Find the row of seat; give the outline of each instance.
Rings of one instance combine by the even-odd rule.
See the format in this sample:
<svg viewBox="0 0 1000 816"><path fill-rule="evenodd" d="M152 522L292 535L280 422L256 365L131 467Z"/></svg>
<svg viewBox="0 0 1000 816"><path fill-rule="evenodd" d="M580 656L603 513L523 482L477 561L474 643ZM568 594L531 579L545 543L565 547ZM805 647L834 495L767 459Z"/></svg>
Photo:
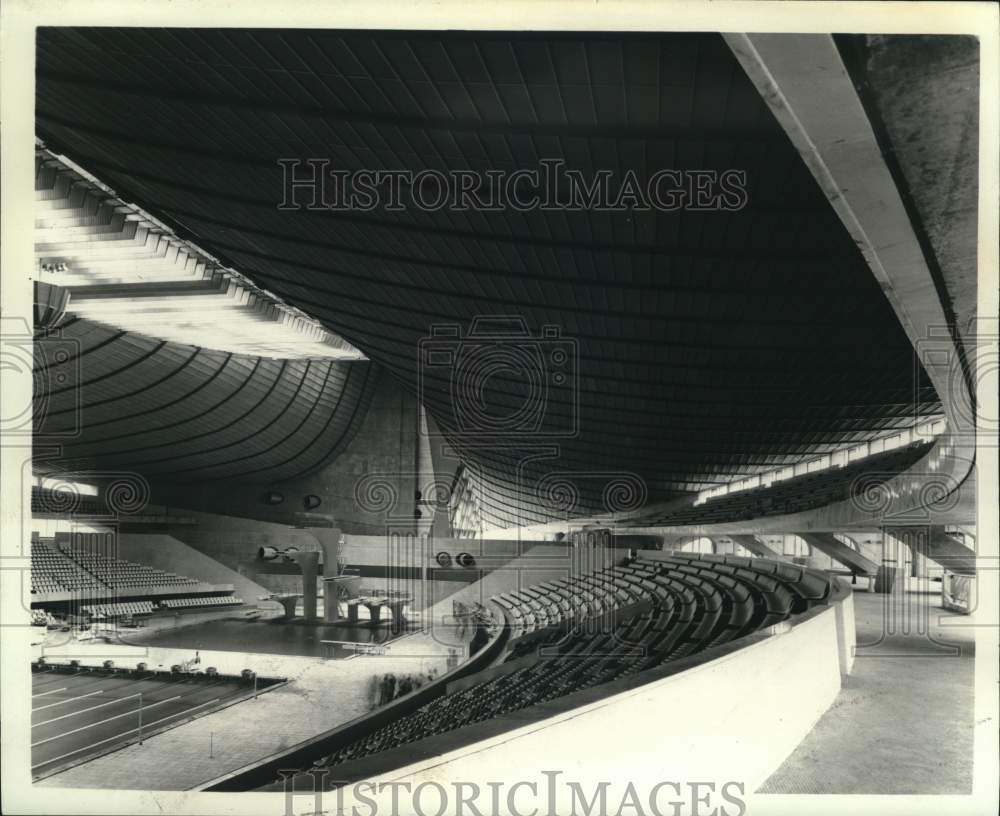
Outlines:
<svg viewBox="0 0 1000 816"><path fill-rule="evenodd" d="M31 547L31 576L32 592L37 593L62 592L84 593L91 590L101 590L107 587L95 576L55 547L45 542L33 541Z"/></svg>
<svg viewBox="0 0 1000 816"><path fill-rule="evenodd" d="M243 605L243 599L228 595L213 595L209 596L169 599L165 599L160 602L162 607L172 609L220 606L228 606Z"/></svg>
<svg viewBox="0 0 1000 816"><path fill-rule="evenodd" d="M616 584L612 577L602 573L562 578L494 596L491 600L503 609L509 621L513 638L571 619L599 617L642 600L646 593L620 582Z"/></svg>
<svg viewBox="0 0 1000 816"><path fill-rule="evenodd" d="M69 592L84 596L91 594L96 597L112 594L143 594L147 592L182 591L199 583L196 579L168 572L108 555L103 549L107 545L108 537L102 533L85 536L89 544L74 543L65 535L45 540L33 537L31 545L31 591L36 594Z"/></svg>
<svg viewBox="0 0 1000 816"><path fill-rule="evenodd" d="M88 604L81 606L80 610L95 620L102 620L151 614L159 608L176 610L190 608L240 606L244 603L242 599L231 595L212 595L210 596L164 599L158 602L144 600ZM33 625L59 625L60 621L46 609L31 609L31 621Z"/></svg>
<svg viewBox="0 0 1000 816"><path fill-rule="evenodd" d="M919 442L890 452L866 458L846 465L799 476L767 486L709 499L705 504L681 508L659 515L649 521L650 525L667 524L671 525L719 523L746 520L768 516L800 512L851 498L851 490L869 490L875 484L886 481L894 474L905 471L927 453L931 443Z"/></svg>
<svg viewBox="0 0 1000 816"><path fill-rule="evenodd" d="M107 619L152 614L154 610L153 602L146 600L85 605L81 609L93 619Z"/></svg>
<svg viewBox="0 0 1000 816"><path fill-rule="evenodd" d="M491 598L508 618L513 645L505 659L510 671L433 701L314 762L315 766L327 767L355 760L589 688L718 646L784 620L828 598L830 580L821 573L798 566L761 559L680 555L654 560L641 559L586 575L546 582ZM625 616L610 614L624 608L636 612Z"/></svg>
<svg viewBox="0 0 1000 816"><path fill-rule="evenodd" d="M109 619L152 614L156 608L177 609L235 606L243 605L243 600L230 595L172 598L155 601L151 598L119 602L96 602L110 596L131 596L156 595L166 592L177 594L190 590L199 584L198 580L116 557L108 552L114 540L106 533L76 534L57 533L53 539L42 539L34 534L31 541L32 593L39 594L72 592L81 601L88 599L95 602L81 605L80 609L95 619ZM47 610L34 610L31 621L38 625L59 623Z"/></svg>
<svg viewBox="0 0 1000 816"><path fill-rule="evenodd" d="M100 551L76 544L63 544L58 545L60 550L106 585L120 591L124 588L156 588L198 584L197 580L115 557Z"/></svg>

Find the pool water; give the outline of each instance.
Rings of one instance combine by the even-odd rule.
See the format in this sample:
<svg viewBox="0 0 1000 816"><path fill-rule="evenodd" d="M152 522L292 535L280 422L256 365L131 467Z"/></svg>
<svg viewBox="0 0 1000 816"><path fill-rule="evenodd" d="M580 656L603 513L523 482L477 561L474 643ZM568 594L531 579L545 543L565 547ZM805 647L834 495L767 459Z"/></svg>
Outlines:
<svg viewBox="0 0 1000 816"><path fill-rule="evenodd" d="M331 624L308 624L278 620L250 621L243 619L231 618L214 620L181 628L145 634L140 630L123 635L122 640L131 644L172 648L264 653L314 657L343 658L355 653L353 648L322 643L325 639L358 643L385 644L407 633L392 634L387 623L375 626L343 623Z"/></svg>

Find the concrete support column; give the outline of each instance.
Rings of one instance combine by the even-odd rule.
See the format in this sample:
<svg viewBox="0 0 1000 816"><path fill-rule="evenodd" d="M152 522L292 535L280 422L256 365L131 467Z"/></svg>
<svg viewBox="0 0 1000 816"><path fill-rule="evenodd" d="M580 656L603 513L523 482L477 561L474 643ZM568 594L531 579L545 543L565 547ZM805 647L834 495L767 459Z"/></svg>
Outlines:
<svg viewBox="0 0 1000 816"><path fill-rule="evenodd" d="M831 533L813 533L801 532L796 534L814 549L824 553L839 563L847 567L853 573L873 576L877 573L879 565L859 553L840 541Z"/></svg>
<svg viewBox="0 0 1000 816"><path fill-rule="evenodd" d="M381 611L384 605L380 602L366 602L365 605L369 611L369 618L373 626L381 622Z"/></svg>
<svg viewBox="0 0 1000 816"><path fill-rule="evenodd" d="M956 538L947 534L942 525L897 527L887 528L887 532L893 537L917 548L921 557L930 559L951 572L970 576L976 574L976 553Z"/></svg>
<svg viewBox="0 0 1000 816"><path fill-rule="evenodd" d="M663 551L679 551L686 540L689 536L678 534L663 534Z"/></svg>
<svg viewBox="0 0 1000 816"><path fill-rule="evenodd" d="M295 617L295 613L298 600L297 596L291 596L278 599L284 609L284 620L291 620Z"/></svg>
<svg viewBox="0 0 1000 816"><path fill-rule="evenodd" d="M735 554L736 548L736 543L731 537L725 536L710 536L713 546L713 550L715 554L725 555L730 554Z"/></svg>
<svg viewBox="0 0 1000 816"><path fill-rule="evenodd" d="M926 549L926 542L919 538L910 544L911 556L911 577L918 578L927 578Z"/></svg>
<svg viewBox="0 0 1000 816"><path fill-rule="evenodd" d="M323 581L324 589L323 593L324 601L324 613L323 620L327 623L334 623L340 620L339 604L337 578L324 577Z"/></svg>
<svg viewBox="0 0 1000 816"><path fill-rule="evenodd" d="M893 591L898 563L902 561L901 554L901 546L895 538L887 535L883 529L882 560L876 577L874 591L883 594L889 594Z"/></svg>
<svg viewBox="0 0 1000 816"><path fill-rule="evenodd" d="M341 597L348 601L359 596L361 576L324 576L324 621L328 623L335 623L341 619L339 605Z"/></svg>
<svg viewBox="0 0 1000 816"><path fill-rule="evenodd" d="M814 546L807 541L808 551L808 555L804 556L799 556L795 558L796 562L808 567L819 570L828 570L830 567L830 557L820 548Z"/></svg>
<svg viewBox="0 0 1000 816"><path fill-rule="evenodd" d="M391 600L386 604L391 614L391 630L394 634L398 634L405 628L406 620L402 610L406 601L396 600Z"/></svg>
<svg viewBox="0 0 1000 816"><path fill-rule="evenodd" d="M745 548L755 556L776 559L783 558L782 554L775 551L762 542L759 538L750 534L731 534L729 537L733 542Z"/></svg>
<svg viewBox="0 0 1000 816"><path fill-rule="evenodd" d="M302 571L303 593L304 619L309 622L317 621L317 583L319 568L319 552L313 551L309 552L299 552L294 555L294 559Z"/></svg>
<svg viewBox="0 0 1000 816"><path fill-rule="evenodd" d="M896 551L902 556L907 551L910 555L910 567L908 571L909 577L920 578L926 577L926 555L928 544L928 528L915 526L906 528L892 528L890 532L891 537L897 541ZM899 561L901 567L903 560L900 556Z"/></svg>
<svg viewBox="0 0 1000 816"><path fill-rule="evenodd" d="M421 407L420 414L423 431L428 441L431 473L421 472L423 489L426 494L423 499L433 503L428 506L432 514L430 529L431 537L435 540L451 539L455 534L452 526L450 513L453 497L451 491L457 471L460 466L460 460L425 409Z"/></svg>

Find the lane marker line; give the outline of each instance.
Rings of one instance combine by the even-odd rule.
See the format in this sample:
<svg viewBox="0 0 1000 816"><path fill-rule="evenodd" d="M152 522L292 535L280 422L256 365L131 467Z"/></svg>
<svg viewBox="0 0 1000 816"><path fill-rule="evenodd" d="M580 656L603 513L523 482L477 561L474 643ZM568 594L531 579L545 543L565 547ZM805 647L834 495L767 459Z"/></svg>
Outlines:
<svg viewBox="0 0 1000 816"><path fill-rule="evenodd" d="M39 711L52 707L58 706L70 702L105 693L105 690L100 690L64 700L46 705L37 707L33 707L33 713Z"/></svg>
<svg viewBox="0 0 1000 816"><path fill-rule="evenodd" d="M62 687L64 688L55 689L53 690L32 695L33 700L35 698L62 691L66 691L68 687Z"/></svg>
<svg viewBox="0 0 1000 816"><path fill-rule="evenodd" d="M138 693L126 697L116 698L104 703L56 717L42 722L32 724L32 728L41 726L46 724L94 710L116 704L137 697ZM143 708L151 707L148 705Z"/></svg>
<svg viewBox="0 0 1000 816"><path fill-rule="evenodd" d="M127 734L139 731L138 727L117 734L104 740L89 744L80 748L62 755L36 764L31 766L32 770L47 764L50 764L64 758L81 752L113 740L119 739ZM223 698L219 697L207 702L168 716L143 726L145 728L163 722L174 717L188 713L202 707L219 702Z"/></svg>
<svg viewBox="0 0 1000 816"><path fill-rule="evenodd" d="M86 725L69 731L63 732L57 735L37 742L31 743L32 748L96 726L101 725L126 716L138 714L140 710L144 711L150 708L180 699L180 695L146 705L112 717L92 723Z"/></svg>

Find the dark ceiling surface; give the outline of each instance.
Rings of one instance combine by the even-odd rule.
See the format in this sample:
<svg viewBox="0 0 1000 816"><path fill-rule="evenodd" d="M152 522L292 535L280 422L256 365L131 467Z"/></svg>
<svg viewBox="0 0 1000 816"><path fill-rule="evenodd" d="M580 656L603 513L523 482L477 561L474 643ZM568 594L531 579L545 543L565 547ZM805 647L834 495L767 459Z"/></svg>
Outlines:
<svg viewBox="0 0 1000 816"><path fill-rule="evenodd" d="M36 125L40 138L264 287L323 321L418 395L481 482L486 524L526 524L561 516L538 485L555 472L579 479L575 513L607 510L606 482L615 474L635 474L646 502L660 501L879 435L937 410L937 398L870 270L797 154L719 35L92 29L39 29ZM747 205L737 212L556 210L548 211L282 211L282 159L327 158L336 169L515 169L558 158L587 176L606 169L619 179L632 169L642 182L659 169L746 171ZM465 337L475 317L498 315L523 319L534 341L505 339L491 348L513 348L458 383L447 365L430 366L418 353L436 325L456 324ZM574 358L561 385L554 380L549 352L560 347ZM530 420L499 435L495 429L534 399ZM526 369L537 363L543 371L535 385ZM472 359L477 346L452 339ZM545 326L556 327L559 338L542 337Z"/></svg>
<svg viewBox="0 0 1000 816"><path fill-rule="evenodd" d="M329 462L353 435L364 416L376 378L369 362L321 360L281 360L229 353L162 341L77 318L69 318L36 342L35 389L35 440L39 470L94 475L136 471L154 482L206 482L221 478L266 482L298 477ZM53 455L44 453L46 446L53 446Z"/></svg>

